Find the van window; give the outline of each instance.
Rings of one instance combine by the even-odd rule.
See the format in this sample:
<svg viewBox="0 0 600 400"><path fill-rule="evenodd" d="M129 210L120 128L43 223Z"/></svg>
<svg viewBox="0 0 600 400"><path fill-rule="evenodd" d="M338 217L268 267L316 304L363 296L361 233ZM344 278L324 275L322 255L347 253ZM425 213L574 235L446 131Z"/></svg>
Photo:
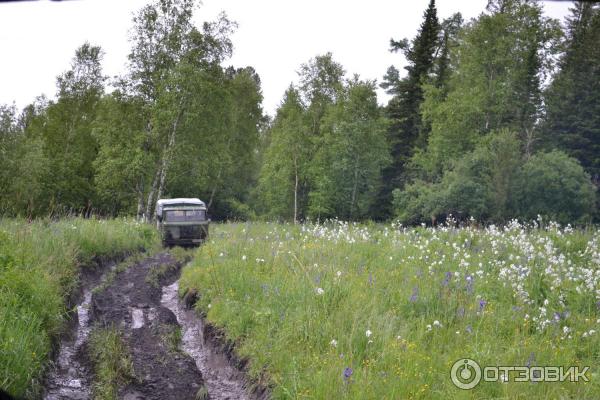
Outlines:
<svg viewBox="0 0 600 400"><path fill-rule="evenodd" d="M206 212L203 210L169 210L165 212L165 220L169 222L179 222L200 221L204 221L206 218Z"/></svg>

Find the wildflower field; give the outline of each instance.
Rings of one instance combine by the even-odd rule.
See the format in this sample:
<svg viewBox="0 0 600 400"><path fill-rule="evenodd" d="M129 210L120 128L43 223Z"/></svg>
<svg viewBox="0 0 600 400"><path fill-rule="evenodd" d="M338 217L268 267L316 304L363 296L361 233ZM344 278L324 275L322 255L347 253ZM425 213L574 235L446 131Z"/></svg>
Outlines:
<svg viewBox="0 0 600 400"><path fill-rule="evenodd" d="M67 219L57 222L42 220L31 223L17 219L0 219L0 388L20 398L36 398L39 394L43 370L47 366L52 344L65 325L67 300L77 286L81 268L92 266L100 258L112 258L156 245L158 241L156 233L152 226L127 220L101 220Z"/></svg>
<svg viewBox="0 0 600 400"><path fill-rule="evenodd" d="M250 375L272 386L273 398L311 398L398 399L433 398L456 399L487 398L600 398L600 376L597 371L600 351L600 234L597 229L578 230L537 221L527 225L512 222L505 226L471 227L404 228L396 225L359 225L334 221L324 224L293 225L269 223L226 224L213 226L211 241L198 250L193 263L185 268L180 283L181 294L192 288L199 292L198 310L205 313L210 322L225 329L229 338L236 342L238 355L250 358ZM586 375L590 382L514 382L511 375L494 382L482 382L472 390L457 389L449 377L455 360L471 358L483 366L591 366Z"/></svg>

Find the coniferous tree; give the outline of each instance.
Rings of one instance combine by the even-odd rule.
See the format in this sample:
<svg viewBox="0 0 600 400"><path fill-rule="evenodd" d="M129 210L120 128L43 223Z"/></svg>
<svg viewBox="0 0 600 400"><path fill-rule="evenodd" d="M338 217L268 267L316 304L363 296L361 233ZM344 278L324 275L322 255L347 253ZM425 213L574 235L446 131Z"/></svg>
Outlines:
<svg viewBox="0 0 600 400"><path fill-rule="evenodd" d="M381 86L394 96L389 102L387 108L387 115L391 122L388 135L392 150L392 163L384 172L383 177L384 181L377 205L378 212L380 218L389 216L392 190L402 186L406 181L406 164L414 152L416 146L423 146L427 141L427 132L421 124L421 117L420 106L423 100L423 93L422 86L428 79L435 66L435 53L439 45L439 33L441 28L437 16L435 0L431 0L424 14L424 19L415 38L410 42L406 39L398 41L390 40L391 52L401 51L406 57L408 64L405 68L408 76L401 78L397 68L390 67Z"/></svg>
<svg viewBox="0 0 600 400"><path fill-rule="evenodd" d="M576 2L568 21L565 53L559 64L560 68L547 94L547 112L543 138L546 146L560 149L577 158L586 171L591 175L596 184L600 183L600 45L600 2Z"/></svg>

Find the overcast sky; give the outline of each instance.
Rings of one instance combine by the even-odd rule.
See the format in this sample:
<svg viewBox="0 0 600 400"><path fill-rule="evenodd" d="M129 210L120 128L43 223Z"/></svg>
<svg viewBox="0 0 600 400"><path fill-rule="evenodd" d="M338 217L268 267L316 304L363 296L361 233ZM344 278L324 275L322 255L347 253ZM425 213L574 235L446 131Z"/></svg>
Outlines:
<svg viewBox="0 0 600 400"><path fill-rule="evenodd" d="M297 71L300 65L316 55L332 51L335 60L341 63L349 74L359 73L363 79L381 79L389 65L403 66L403 58L398 54L389 53L389 39L413 38L420 24L429 0L365 0L361 1L347 0L204 0L203 5L197 13L197 22L214 20L220 11L225 11L230 18L240 25L232 38L234 45L234 55L226 64L238 67L252 65L261 76L265 111L272 116L288 84L297 81ZM130 45L127 38L133 13L145 4L148 0L81 0L54 2L38 1L0 3L0 104L15 102L20 109L42 93L54 98L56 76L68 68L76 48L85 41L100 45L105 53L103 66L106 75L112 76L124 73ZM466 20L481 14L487 4L487 0L437 0L437 7L440 20L460 10ZM546 15L563 20L572 2L544 1ZM386 102L386 95L380 90L379 97L380 104Z"/></svg>

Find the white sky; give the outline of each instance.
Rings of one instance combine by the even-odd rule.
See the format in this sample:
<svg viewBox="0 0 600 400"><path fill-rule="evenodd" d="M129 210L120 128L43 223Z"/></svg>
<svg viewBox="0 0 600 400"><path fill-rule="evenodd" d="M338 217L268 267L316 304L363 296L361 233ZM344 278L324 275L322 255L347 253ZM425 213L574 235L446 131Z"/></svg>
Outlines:
<svg viewBox="0 0 600 400"><path fill-rule="evenodd" d="M403 57L389 52L389 39L413 38L420 24L429 0L362 0L204 0L203 5L197 13L197 21L214 20L219 11L225 11L230 19L238 22L239 26L232 38L235 47L233 56L226 64L238 67L253 66L261 76L265 111L272 116L290 82L297 82L297 71L300 65L316 55L331 51L335 60L341 63L348 74L359 73L363 79L381 79L389 65L403 66ZM68 69L76 48L85 41L101 46L105 52L104 71L106 75L112 76L124 73L129 50L128 33L133 13L144 5L148 0L82 0L55 2L35 1L0 3L0 104L15 102L20 109L44 92L50 98L54 98L56 76ZM487 0L437 0L438 18L442 19L458 11L467 20L480 14L487 4ZM547 15L563 20L572 2L544 1ZM382 105L388 99L380 89L379 100Z"/></svg>

